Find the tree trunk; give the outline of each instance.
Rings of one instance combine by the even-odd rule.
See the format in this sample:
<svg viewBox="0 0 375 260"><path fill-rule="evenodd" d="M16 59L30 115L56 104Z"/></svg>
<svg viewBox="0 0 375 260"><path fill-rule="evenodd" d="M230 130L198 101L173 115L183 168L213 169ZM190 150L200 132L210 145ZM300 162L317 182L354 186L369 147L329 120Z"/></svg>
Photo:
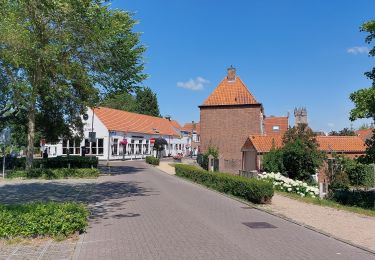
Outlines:
<svg viewBox="0 0 375 260"><path fill-rule="evenodd" d="M35 104L34 100L32 100L29 108L28 115L28 143L26 153L26 169L31 169L33 164L34 147L35 133Z"/></svg>

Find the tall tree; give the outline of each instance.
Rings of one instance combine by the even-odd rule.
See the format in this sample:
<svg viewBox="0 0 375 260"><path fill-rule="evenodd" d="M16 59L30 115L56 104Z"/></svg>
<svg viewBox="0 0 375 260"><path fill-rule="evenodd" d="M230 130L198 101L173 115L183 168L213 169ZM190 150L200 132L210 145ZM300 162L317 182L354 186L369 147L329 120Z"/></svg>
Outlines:
<svg viewBox="0 0 375 260"><path fill-rule="evenodd" d="M371 118L375 121L375 66L371 71L365 72L365 76L371 80L372 80L372 86L368 88L361 89L351 94L350 97L351 101L354 102L355 106L350 113L350 120L354 121L354 120L362 118ZM366 43L371 44L375 38L375 20L366 22L362 25L361 30L368 33L366 39ZM375 56L375 46L373 46L369 53L370 58Z"/></svg>
<svg viewBox="0 0 375 260"><path fill-rule="evenodd" d="M351 94L350 97L351 101L354 103L355 107L351 110L350 115L350 120L354 121L354 120L362 118L371 118L375 123L375 66L371 71L365 72L365 76L371 80L372 80L372 86L368 88L361 89ZM371 139L366 140L367 149L366 150L366 155L361 160L367 163L375 163L375 131ZM365 40L367 44L371 44L375 38L375 20L372 20L365 23L361 26L361 31L367 32L368 34ZM375 44L371 49L369 53L370 58L375 56Z"/></svg>
<svg viewBox="0 0 375 260"><path fill-rule="evenodd" d="M27 112L27 128L28 134L27 157L27 168L32 167L36 122L40 123L39 127L46 130L47 139L55 139L59 136L78 134L82 135L82 122L80 117L85 111L87 106L92 106L97 103L100 92L109 93L120 91L132 91L146 76L143 72L142 56L145 49L139 42L139 34L133 32L133 28L136 23L128 12L110 9L106 1L95 0L0 0L0 70L5 72L9 82L7 86L14 90L23 87ZM50 132L52 123L55 131ZM37 120L38 113L41 118Z"/></svg>
<svg viewBox="0 0 375 260"><path fill-rule="evenodd" d="M131 112L137 112L136 100L134 95L125 91L117 93L112 93L106 96L101 103L102 106L126 111Z"/></svg>
<svg viewBox="0 0 375 260"><path fill-rule="evenodd" d="M318 150L318 144L316 140L316 136L310 128L305 124L299 124L299 125L289 129L284 135L283 140L284 146L281 150L283 166L289 177L294 179L305 180L310 180L311 176L316 173L316 169L320 167L323 162L324 154Z"/></svg>
<svg viewBox="0 0 375 260"><path fill-rule="evenodd" d="M137 89L136 92L136 100L137 112L141 114L149 115L153 116L160 117L160 114L158 102L156 94L148 87L144 87L146 88Z"/></svg>

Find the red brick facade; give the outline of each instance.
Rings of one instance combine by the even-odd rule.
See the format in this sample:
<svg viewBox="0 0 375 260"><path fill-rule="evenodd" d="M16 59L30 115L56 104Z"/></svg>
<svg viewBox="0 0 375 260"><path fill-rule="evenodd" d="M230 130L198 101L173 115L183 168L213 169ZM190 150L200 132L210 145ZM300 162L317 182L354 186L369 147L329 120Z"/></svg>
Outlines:
<svg viewBox="0 0 375 260"><path fill-rule="evenodd" d="M256 105L233 106L201 107L200 119L201 125L201 152L204 153L211 144L219 149L219 170L224 172L237 173L242 167L242 155L241 148L244 144L250 133L259 134L261 133L262 116L262 108L260 104Z"/></svg>
<svg viewBox="0 0 375 260"><path fill-rule="evenodd" d="M201 153L205 153L210 145L218 148L219 152L219 171L237 174L242 168L242 155L241 148L250 134L261 134L263 131L263 108L261 104L257 102L255 98L242 81L236 74L236 70L232 67L228 69L228 75L219 84L216 88L200 107Z"/></svg>

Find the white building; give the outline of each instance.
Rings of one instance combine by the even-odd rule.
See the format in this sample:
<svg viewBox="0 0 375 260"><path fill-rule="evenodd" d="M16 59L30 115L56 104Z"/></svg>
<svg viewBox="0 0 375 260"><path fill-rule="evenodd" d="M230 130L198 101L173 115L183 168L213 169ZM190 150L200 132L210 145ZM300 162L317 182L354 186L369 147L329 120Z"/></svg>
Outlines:
<svg viewBox="0 0 375 260"><path fill-rule="evenodd" d="M182 137L177 121L171 121L168 119L139 114L103 107L93 109L88 109L87 115L83 117L84 127L84 140L63 140L59 143L55 145L46 144L47 149L58 156L71 155L82 155L83 152L90 156L96 156L101 160L134 159L139 159L144 158L148 155L155 155L157 151L153 151L153 141L157 138L164 138L168 143L163 152L163 156L173 156L179 153L186 154L186 150L189 145L187 139ZM95 133L95 139L90 140L90 132ZM51 152L48 156L54 156Z"/></svg>

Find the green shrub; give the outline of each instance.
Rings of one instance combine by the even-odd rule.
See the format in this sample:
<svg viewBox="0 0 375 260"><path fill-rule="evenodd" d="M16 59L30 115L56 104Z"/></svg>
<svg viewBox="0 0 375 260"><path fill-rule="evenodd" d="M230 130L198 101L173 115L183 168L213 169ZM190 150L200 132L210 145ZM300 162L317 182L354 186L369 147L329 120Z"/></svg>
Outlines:
<svg viewBox="0 0 375 260"><path fill-rule="evenodd" d="M224 173L213 172L209 172L200 169L194 166L178 164L174 166L176 170L176 175L182 177L186 178L221 192L234 195L234 196L242 198L254 203L269 203L274 193L273 187L272 183L266 181L237 176Z"/></svg>
<svg viewBox="0 0 375 260"><path fill-rule="evenodd" d="M34 203L11 205L0 205L0 238L28 237L47 236L57 237L58 236L68 236L77 232L84 232L88 224L87 217L88 219L89 212L83 204L71 202L60 203L54 202L40 203L42 202L34 202Z"/></svg>
<svg viewBox="0 0 375 260"><path fill-rule="evenodd" d="M262 162L262 166L264 171L266 172L283 173L285 172L285 168L283 162L283 153L282 149L277 149L273 147L269 152L263 155Z"/></svg>
<svg viewBox="0 0 375 260"><path fill-rule="evenodd" d="M159 165L160 161L159 159L153 156L146 156L146 163L153 165Z"/></svg>
<svg viewBox="0 0 375 260"><path fill-rule="evenodd" d="M350 182L351 186L373 187L374 185L374 171L373 166L360 163L354 163L356 164L351 164L347 167L346 171L348 175Z"/></svg>
<svg viewBox="0 0 375 260"><path fill-rule="evenodd" d="M47 179L53 179L74 178L95 178L99 176L99 170L95 168L88 168L76 169L74 168L70 169L66 168L52 169L38 168L34 168L28 171L23 170L19 170L13 171L7 174L7 178L25 178L32 179L36 178Z"/></svg>
<svg viewBox="0 0 375 260"><path fill-rule="evenodd" d="M328 198L343 205L360 207L363 208L368 209L375 210L375 191L369 191L355 190L351 191L347 190L337 190L335 191L330 193Z"/></svg>

